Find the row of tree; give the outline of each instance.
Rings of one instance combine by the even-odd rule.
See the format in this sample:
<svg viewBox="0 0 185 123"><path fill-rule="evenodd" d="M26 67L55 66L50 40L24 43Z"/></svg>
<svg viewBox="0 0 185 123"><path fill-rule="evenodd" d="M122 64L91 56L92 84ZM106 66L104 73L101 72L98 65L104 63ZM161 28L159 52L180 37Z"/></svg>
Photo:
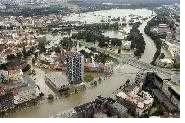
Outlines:
<svg viewBox="0 0 185 123"><path fill-rule="evenodd" d="M131 30L130 31L130 32L127 37L127 40L131 41L131 49L136 49L134 53L136 55L134 56L141 57L142 53L144 53L146 43L145 45L145 43L142 33L141 34L138 28L140 25L141 24L137 22L135 23L134 23Z"/></svg>
<svg viewBox="0 0 185 123"><path fill-rule="evenodd" d="M77 33L72 35L73 40L74 39L78 39L78 40L82 39L86 41L86 42L90 42L94 43L98 42L99 43L99 47L110 47L108 46L120 47L122 45L122 41L119 39L115 38L111 38L107 37L100 33L95 32L90 30L85 30L87 31L81 31Z"/></svg>
<svg viewBox="0 0 185 123"><path fill-rule="evenodd" d="M155 54L154 55L153 60L151 64L153 64L154 65L158 57L160 56L161 52L162 42L161 38L165 38L167 36L165 35L161 35L152 31L151 32L151 28L158 26L159 26L160 23L166 23L171 25L170 28L173 28L173 25L170 20L169 22L166 16L163 16L166 14L162 13L164 14L159 14L151 19L147 24L145 27L144 31L145 33L146 34L152 38L156 46L157 50Z"/></svg>

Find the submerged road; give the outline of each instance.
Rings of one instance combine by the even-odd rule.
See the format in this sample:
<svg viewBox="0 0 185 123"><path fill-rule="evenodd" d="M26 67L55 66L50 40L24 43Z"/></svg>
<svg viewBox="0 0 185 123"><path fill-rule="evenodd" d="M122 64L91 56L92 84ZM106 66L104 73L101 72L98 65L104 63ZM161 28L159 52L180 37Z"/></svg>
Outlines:
<svg viewBox="0 0 185 123"><path fill-rule="evenodd" d="M95 48L97 51L102 52L108 54L112 57L116 59L120 62L120 61L125 64L131 65L132 66L143 70L156 72L157 74L161 75L161 74L168 78L170 78L173 73L172 71L167 69L154 66L149 63L146 63L137 59L133 54L128 53L124 54L120 54L114 53L110 51L106 50L108 49L101 48L97 46L94 46L94 44L85 42L83 41L78 40L72 40L75 41L79 42L82 46L83 45L88 48Z"/></svg>

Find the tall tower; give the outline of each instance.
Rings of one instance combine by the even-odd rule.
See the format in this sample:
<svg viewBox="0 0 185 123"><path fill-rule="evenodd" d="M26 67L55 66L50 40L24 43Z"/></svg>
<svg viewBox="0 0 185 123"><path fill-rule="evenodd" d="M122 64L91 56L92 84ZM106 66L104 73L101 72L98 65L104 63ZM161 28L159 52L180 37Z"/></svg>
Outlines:
<svg viewBox="0 0 185 123"><path fill-rule="evenodd" d="M65 54L67 55L66 56L65 58L67 71L66 72L67 77L70 84L79 84L83 81L84 69L84 56L81 54L77 52L69 52Z"/></svg>

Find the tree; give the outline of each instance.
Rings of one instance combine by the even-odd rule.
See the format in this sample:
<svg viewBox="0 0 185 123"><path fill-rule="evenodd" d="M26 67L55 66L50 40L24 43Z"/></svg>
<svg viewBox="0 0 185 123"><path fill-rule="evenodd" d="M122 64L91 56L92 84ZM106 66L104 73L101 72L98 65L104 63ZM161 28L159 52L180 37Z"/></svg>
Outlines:
<svg viewBox="0 0 185 123"><path fill-rule="evenodd" d="M18 52L17 54L17 58L21 60L23 56L22 52Z"/></svg>
<svg viewBox="0 0 185 123"><path fill-rule="evenodd" d="M54 97L52 94L49 94L48 96L48 100L49 100L53 101Z"/></svg>
<svg viewBox="0 0 185 123"><path fill-rule="evenodd" d="M111 41L111 45L114 46L121 46L122 45L122 41L120 39L112 38Z"/></svg>
<svg viewBox="0 0 185 123"><path fill-rule="evenodd" d="M94 54L92 53L88 53L84 50L81 50L80 53L84 55L85 58L92 58L90 57Z"/></svg>
<svg viewBox="0 0 185 123"><path fill-rule="evenodd" d="M163 53L161 53L159 59L161 59L165 58L165 54Z"/></svg>
<svg viewBox="0 0 185 123"><path fill-rule="evenodd" d="M109 55L107 54L101 53L95 56L95 61L98 62L105 64L108 59L109 59Z"/></svg>
<svg viewBox="0 0 185 123"><path fill-rule="evenodd" d="M174 66L174 68L179 69L180 69L180 63L175 63Z"/></svg>
<svg viewBox="0 0 185 123"><path fill-rule="evenodd" d="M3 74L2 76L1 74L0 79L2 82L2 83L6 84L8 80L7 79Z"/></svg>
<svg viewBox="0 0 185 123"><path fill-rule="evenodd" d="M90 82L95 79L94 78L91 74L90 74L86 74L84 77L84 81L86 82Z"/></svg>
<svg viewBox="0 0 185 123"><path fill-rule="evenodd" d="M129 35L127 36L127 40L130 40L131 42L131 47L132 49L136 49L136 51L134 53L135 56L141 57L141 54L144 53L146 43L145 45L145 43L142 33L141 34L138 28L140 24L141 23L135 23L130 31Z"/></svg>
<svg viewBox="0 0 185 123"><path fill-rule="evenodd" d="M74 42L70 39L72 38L64 37L63 40L62 39L60 43L62 47L63 48L67 50L69 50L74 46Z"/></svg>
<svg viewBox="0 0 185 123"><path fill-rule="evenodd" d="M24 58L27 58L27 52L25 47L24 45L22 53Z"/></svg>
<svg viewBox="0 0 185 123"><path fill-rule="evenodd" d="M27 64L26 67L23 68L22 71L25 72L29 71L31 69L31 65L29 64Z"/></svg>
<svg viewBox="0 0 185 123"><path fill-rule="evenodd" d="M61 53L61 50L59 46L58 46L53 50L57 53Z"/></svg>
<svg viewBox="0 0 185 123"><path fill-rule="evenodd" d="M10 60L15 60L16 58L17 57L13 54L9 54L8 56L7 54L7 60L12 61Z"/></svg>
<svg viewBox="0 0 185 123"><path fill-rule="evenodd" d="M118 52L119 55L121 53L121 49L119 47Z"/></svg>
<svg viewBox="0 0 185 123"><path fill-rule="evenodd" d="M46 50L45 46L47 42L46 41L46 37L43 37L41 38L38 39L39 44L38 42L38 48L40 52L41 53L46 52Z"/></svg>
<svg viewBox="0 0 185 123"><path fill-rule="evenodd" d="M32 58L32 64L35 64L36 62L36 58L34 58L36 57Z"/></svg>

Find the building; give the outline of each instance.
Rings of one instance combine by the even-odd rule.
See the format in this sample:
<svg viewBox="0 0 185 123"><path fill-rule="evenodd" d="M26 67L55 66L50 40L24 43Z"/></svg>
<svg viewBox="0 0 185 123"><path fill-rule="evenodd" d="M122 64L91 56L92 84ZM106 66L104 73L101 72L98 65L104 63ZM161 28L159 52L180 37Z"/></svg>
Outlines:
<svg viewBox="0 0 185 123"><path fill-rule="evenodd" d="M164 33L170 32L169 26L166 24L159 24L158 29L160 34L161 32L161 34Z"/></svg>
<svg viewBox="0 0 185 123"><path fill-rule="evenodd" d="M0 64L8 63L7 62L6 57L0 55Z"/></svg>
<svg viewBox="0 0 185 123"><path fill-rule="evenodd" d="M131 41L124 41L122 45L122 48L125 50L130 50L131 48Z"/></svg>
<svg viewBox="0 0 185 123"><path fill-rule="evenodd" d="M14 104L16 105L24 103L35 99L39 97L40 92L38 87L32 79L28 77L24 77L23 81L24 81L25 84L19 88L15 88L13 91L14 97Z"/></svg>
<svg viewBox="0 0 185 123"><path fill-rule="evenodd" d="M104 65L103 64L92 62L94 63L85 63L84 66L85 71L92 72L103 72L103 67Z"/></svg>
<svg viewBox="0 0 185 123"><path fill-rule="evenodd" d="M13 80L18 80L22 78L23 74L22 70L20 69L18 70L10 70L8 71L9 75L9 79L15 81Z"/></svg>
<svg viewBox="0 0 185 123"><path fill-rule="evenodd" d="M168 25L164 23L160 23L162 24L159 24L159 28L168 28Z"/></svg>
<svg viewBox="0 0 185 123"><path fill-rule="evenodd" d="M96 72L105 73L103 74L110 76L108 75L112 75L113 71L113 67L112 63L107 63L105 64L93 62L94 63L85 63L84 66L84 70L88 72Z"/></svg>
<svg viewBox="0 0 185 123"><path fill-rule="evenodd" d="M39 87L35 84L34 80L28 77L21 77L21 78L13 80L10 80L6 83L0 83L0 111L2 111L10 109L15 107L26 102L37 99L39 97L40 93Z"/></svg>
<svg viewBox="0 0 185 123"><path fill-rule="evenodd" d="M2 70L0 70L0 83L3 83L9 81L8 71Z"/></svg>
<svg viewBox="0 0 185 123"><path fill-rule="evenodd" d="M175 64L180 64L180 53L179 53L175 55Z"/></svg>
<svg viewBox="0 0 185 123"><path fill-rule="evenodd" d="M119 92L116 96L117 98L120 102L120 103L124 105L128 108L129 112L133 113L137 116L141 116L144 112L145 111L151 107L153 103L153 101L154 101L152 97L148 92L142 91L138 93L138 89L137 88L133 90L128 93L123 92Z"/></svg>
<svg viewBox="0 0 185 123"><path fill-rule="evenodd" d="M66 66L66 72L68 79L69 83L72 84L79 84L83 81L84 69L84 56L81 54L77 52L70 52L66 53L65 61L66 63L65 62Z"/></svg>
<svg viewBox="0 0 185 123"><path fill-rule="evenodd" d="M105 75L109 76L112 75L113 71L113 63L111 62L107 63L106 62L104 68L103 66L103 71Z"/></svg>
<svg viewBox="0 0 185 123"><path fill-rule="evenodd" d="M168 50L170 53L172 58L175 59L175 57L179 55L180 53L180 46L179 46L175 44L173 44L167 41L165 41L165 45ZM179 59L180 61L180 56Z"/></svg>
<svg viewBox="0 0 185 123"><path fill-rule="evenodd" d="M108 118L106 117L119 118L128 117L127 108L117 102L113 99L111 98L107 98L99 96L93 101L77 106L74 108L61 113L59 113L55 116L53 117L68 118Z"/></svg>
<svg viewBox="0 0 185 123"><path fill-rule="evenodd" d="M117 102L112 104L113 112L116 112L118 116L119 117L124 118L128 117L128 109L124 106Z"/></svg>
<svg viewBox="0 0 185 123"><path fill-rule="evenodd" d="M165 68L172 68L174 64L174 61L171 59L166 58L162 59L159 59L159 62L158 60L157 65Z"/></svg>
<svg viewBox="0 0 185 123"><path fill-rule="evenodd" d="M55 114L57 115L52 118L75 118L77 116L77 112L72 108L72 109L62 112L61 112L57 114Z"/></svg>
<svg viewBox="0 0 185 123"><path fill-rule="evenodd" d="M66 87L69 87L69 82L68 82L66 77L61 73L63 72L51 72L53 73L48 73L45 77L46 81L52 88L53 89L56 91L60 91L62 89Z"/></svg>
<svg viewBox="0 0 185 123"><path fill-rule="evenodd" d="M0 87L0 113L2 111L6 111L7 110L15 107L15 105L13 101L13 93L9 90L6 91L6 89L4 93L1 93L2 89L3 90L1 86Z"/></svg>

